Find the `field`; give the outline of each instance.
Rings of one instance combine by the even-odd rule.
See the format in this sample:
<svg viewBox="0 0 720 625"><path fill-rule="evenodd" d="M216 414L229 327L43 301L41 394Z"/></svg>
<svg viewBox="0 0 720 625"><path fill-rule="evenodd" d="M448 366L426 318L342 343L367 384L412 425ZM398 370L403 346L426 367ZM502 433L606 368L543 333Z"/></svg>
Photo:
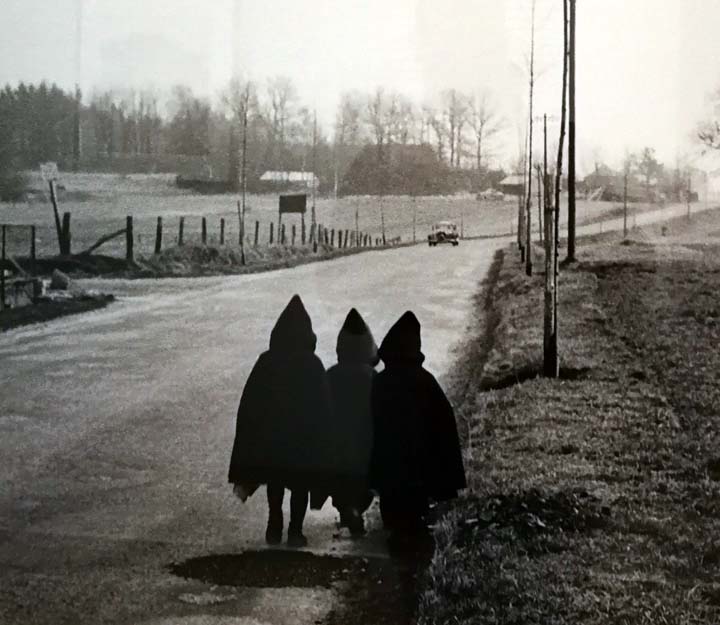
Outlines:
<svg viewBox="0 0 720 625"><path fill-rule="evenodd" d="M136 254L148 256L153 253L157 218L162 216L164 228L163 247L169 247L177 242L179 217L185 217L185 242L200 241L201 217L207 217L208 242L218 244L221 218L226 222L226 242L235 243L238 237L237 195L202 196L177 189L174 185L174 177L169 175L64 174L60 181L64 188L59 193L60 212L71 212L72 251L78 252L89 247L102 236L125 227L125 216L133 215ZM386 239L400 237L404 241L413 241L413 230L418 241L424 240L432 223L442 219L455 219L465 237L502 236L516 230L517 208L515 197L503 202L482 202L469 195L434 197L376 197L318 198L316 204L317 221L330 229L356 229L355 215L357 210L359 230L375 237L381 236L384 217ZM57 254L57 241L51 205L39 175L31 174L31 185L36 190L29 202L0 204L0 223L17 224L35 224L37 228L37 252L39 256ZM253 238L255 220L259 222L259 241L261 245L268 243L270 223L277 223L277 195L253 195L247 199L246 233ZM615 203L580 201L578 205L578 223L596 222L619 209ZM28 233L10 229L8 236L9 253L23 256L28 253ZM125 239L121 237L99 247L98 253L122 256L125 250ZM300 218L294 215L285 215L288 240L291 226L295 223L300 238ZM537 227L537 208L532 216ZM305 219L309 227L309 209Z"/></svg>
<svg viewBox="0 0 720 625"><path fill-rule="evenodd" d="M420 600L420 622L619 625L671 623L713 624L720 622L720 586L717 575L720 558L720 458L718 448L720 314L716 298L720 283L720 209L634 231L628 242L616 234L595 236L580 241L577 263L565 268L559 276L561 380L538 378L542 360L542 274L529 278L522 273L516 250L507 248L496 264L488 294L477 306L485 331L469 355L485 363L470 382L458 410L466 425L470 493L437 524L437 547Z"/></svg>

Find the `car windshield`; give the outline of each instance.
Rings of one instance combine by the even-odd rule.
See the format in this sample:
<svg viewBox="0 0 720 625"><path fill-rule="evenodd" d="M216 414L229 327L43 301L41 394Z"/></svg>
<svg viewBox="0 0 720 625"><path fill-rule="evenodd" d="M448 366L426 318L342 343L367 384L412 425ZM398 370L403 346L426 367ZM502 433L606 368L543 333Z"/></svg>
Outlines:
<svg viewBox="0 0 720 625"><path fill-rule="evenodd" d="M436 224L434 228L437 230L454 230L456 229L456 225L454 223L450 222L440 222Z"/></svg>

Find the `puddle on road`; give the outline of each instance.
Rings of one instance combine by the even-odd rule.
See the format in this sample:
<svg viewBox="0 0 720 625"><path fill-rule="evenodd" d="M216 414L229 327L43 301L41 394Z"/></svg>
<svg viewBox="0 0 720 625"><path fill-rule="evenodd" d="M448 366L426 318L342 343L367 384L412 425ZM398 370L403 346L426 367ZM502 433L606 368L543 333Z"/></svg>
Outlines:
<svg viewBox="0 0 720 625"><path fill-rule="evenodd" d="M173 563L168 568L171 573L177 576L219 586L270 588L298 587L302 588L319 587L329 588L334 584L356 576L366 574L370 563L369 558L355 557L338 557L327 555L317 555L309 552L278 549L259 550L233 554L216 554L192 558L180 563Z"/></svg>

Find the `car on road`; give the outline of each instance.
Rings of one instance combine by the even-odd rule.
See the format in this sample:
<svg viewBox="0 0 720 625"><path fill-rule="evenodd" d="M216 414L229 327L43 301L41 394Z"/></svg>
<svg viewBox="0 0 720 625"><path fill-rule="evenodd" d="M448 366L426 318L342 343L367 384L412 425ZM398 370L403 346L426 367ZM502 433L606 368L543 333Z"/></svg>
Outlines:
<svg viewBox="0 0 720 625"><path fill-rule="evenodd" d="M498 190L491 188L489 188L476 194L476 199L479 200L500 201L504 201L504 193Z"/></svg>
<svg viewBox="0 0 720 625"><path fill-rule="evenodd" d="M444 243L448 243L454 246L459 244L458 230L455 222L449 221L441 221L436 223L432 227L431 232L428 236L428 246L435 246Z"/></svg>

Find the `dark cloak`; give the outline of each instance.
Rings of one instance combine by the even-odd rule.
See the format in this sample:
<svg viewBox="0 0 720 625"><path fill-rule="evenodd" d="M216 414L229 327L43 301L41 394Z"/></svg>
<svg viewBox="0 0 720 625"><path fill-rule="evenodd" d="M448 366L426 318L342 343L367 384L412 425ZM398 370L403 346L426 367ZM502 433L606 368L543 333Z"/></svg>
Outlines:
<svg viewBox="0 0 720 625"><path fill-rule="evenodd" d="M229 482L237 484L266 484L270 482L282 484L289 488L327 487L328 477L337 463L336 452L329 443L328 435L332 422L330 391L324 366L314 353L316 342L310 319L299 297L295 294L280 316L271 333L269 349L258 358L244 387L237 414L236 431L229 472Z"/></svg>
<svg viewBox="0 0 720 625"><path fill-rule="evenodd" d="M457 496L457 490L467 486L454 413L452 407L434 376L422 367L424 356L421 351L420 325L414 314L408 311L394 324L381 344L379 354L386 368L374 378L371 399L374 427L374 440L370 478L372 487L383 497L427 497L439 501Z"/></svg>
<svg viewBox="0 0 720 625"><path fill-rule="evenodd" d="M370 330L360 314L353 307L348 314L338 336L336 350L338 362L327 371L331 391L334 414L333 426L331 432L331 443L336 450L338 459L337 472L338 488L330 494L335 498L363 499L358 493L366 494L368 489L368 477L373 440L373 427L370 400L372 382L376 373L374 367L379 362L377 346ZM311 506L315 508L319 507L328 493L312 493Z"/></svg>

